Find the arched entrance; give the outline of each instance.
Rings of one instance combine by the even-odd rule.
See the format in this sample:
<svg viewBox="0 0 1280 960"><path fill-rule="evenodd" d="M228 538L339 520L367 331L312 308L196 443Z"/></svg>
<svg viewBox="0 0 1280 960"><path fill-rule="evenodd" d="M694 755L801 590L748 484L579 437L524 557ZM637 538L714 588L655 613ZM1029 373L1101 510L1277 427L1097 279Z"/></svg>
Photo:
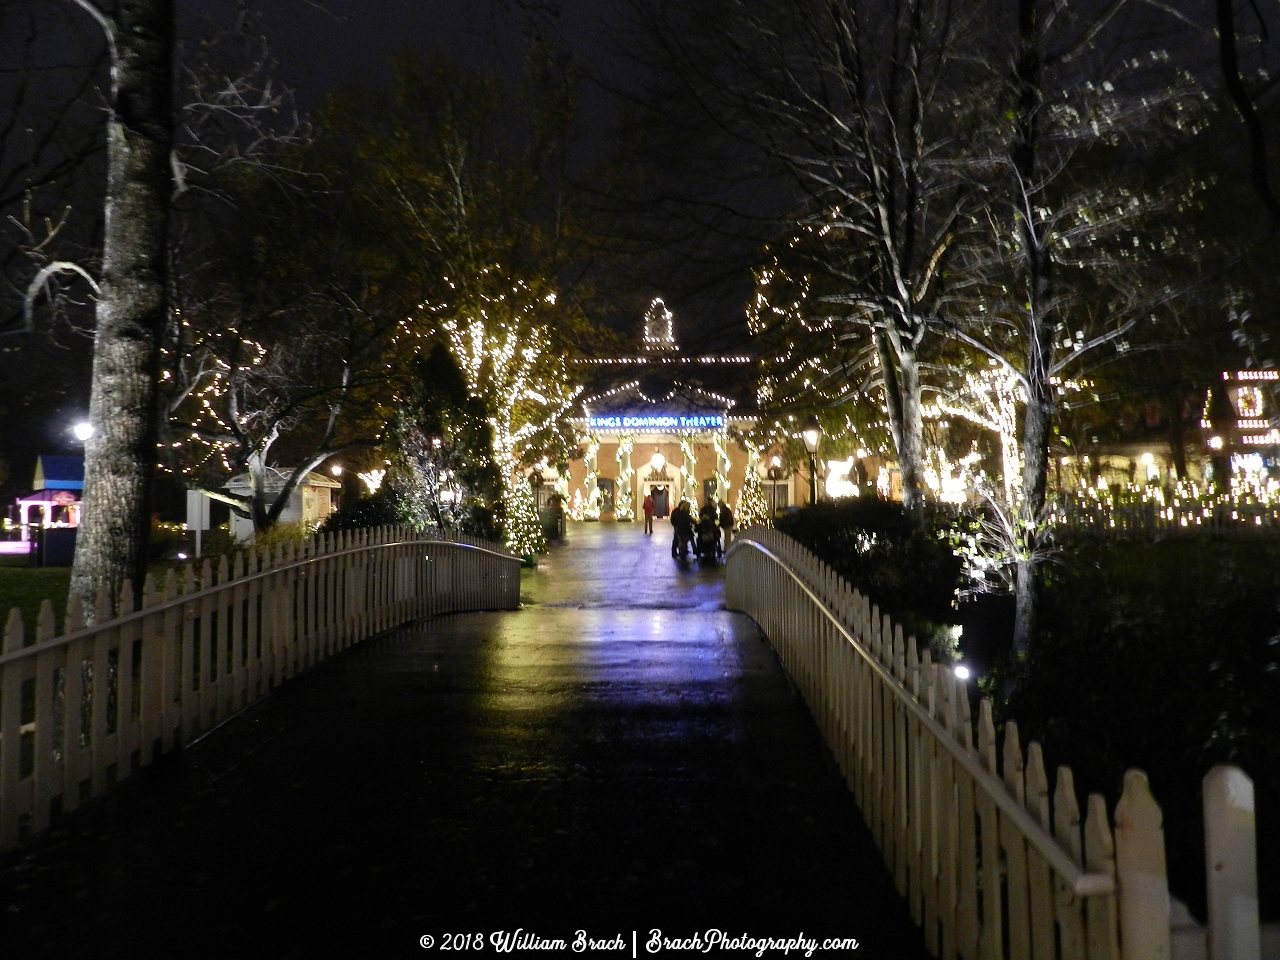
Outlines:
<svg viewBox="0 0 1280 960"><path fill-rule="evenodd" d="M655 517L660 519L669 516L682 481L679 469L666 465L662 471L654 471L651 467L644 470L640 482L640 497L653 496L655 509ZM673 471L677 476L672 476Z"/></svg>

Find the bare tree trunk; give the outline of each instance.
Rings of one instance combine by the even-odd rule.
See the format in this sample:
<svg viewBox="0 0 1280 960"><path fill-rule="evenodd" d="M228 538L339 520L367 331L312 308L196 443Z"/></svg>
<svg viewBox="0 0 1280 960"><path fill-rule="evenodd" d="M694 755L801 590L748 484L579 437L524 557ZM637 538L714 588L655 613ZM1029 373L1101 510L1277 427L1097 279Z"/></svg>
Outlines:
<svg viewBox="0 0 1280 960"><path fill-rule="evenodd" d="M904 506L908 513L919 522L923 522L924 512L923 481L923 406L921 402L921 384L918 358L913 351L904 350L900 354L901 413L900 440L898 447L899 463L902 474L902 494Z"/></svg>
<svg viewBox="0 0 1280 960"><path fill-rule="evenodd" d="M1015 585L1015 622L1012 652L1015 659L1029 650L1033 640L1038 617L1039 593L1039 554L1045 534L1042 527L1046 497L1048 466L1048 443L1052 422L1052 404L1047 398L1038 398L1027 403L1023 424L1023 454L1022 495L1018 510L1020 525L1018 533L1019 543Z"/></svg>
<svg viewBox="0 0 1280 960"><path fill-rule="evenodd" d="M139 589L146 572L152 478L156 459L156 409L159 349L167 318L167 245L171 184L170 170L173 0L120 0L113 23L85 1L78 4L96 14L112 46L112 112L108 122L107 147L108 162L101 291L97 311L89 418L95 430L86 446L85 501L69 591L91 611L97 592L105 590L114 609L120 604L123 582L131 576Z"/></svg>
<svg viewBox="0 0 1280 960"><path fill-rule="evenodd" d="M1036 624L1039 604L1038 559L1047 482L1048 446L1053 414L1053 401L1050 372L1053 356L1053 323L1050 317L1052 260L1045 229L1039 220L1037 197L1040 175L1037 152L1041 127L1043 54L1041 48L1041 26L1037 0L1019 0L1019 51L1015 69L1017 96L1016 138L1013 151L1013 164L1017 179L1015 195L1020 206L1018 221L1026 275L1027 298L1025 378L1028 393L1023 420L1022 442L1023 456L1022 499L1019 508L1019 544L1015 589L1015 626L1011 653L1016 658L1030 650Z"/></svg>
<svg viewBox="0 0 1280 960"><path fill-rule="evenodd" d="M1231 441L1235 424L1238 414L1230 398L1227 388L1220 383L1216 383L1211 389L1209 408L1209 420L1219 445L1211 450L1210 461L1213 473L1212 488L1216 493L1225 493L1230 489L1231 463Z"/></svg>
<svg viewBox="0 0 1280 960"><path fill-rule="evenodd" d="M1186 455L1186 439L1188 423L1184 411L1184 395L1179 391L1170 391L1164 397L1168 423L1168 440L1177 479L1182 482L1188 479Z"/></svg>
<svg viewBox="0 0 1280 960"><path fill-rule="evenodd" d="M923 408L921 404L919 362L914 352L905 348L885 331L876 331L874 335L883 381L891 434L898 457L902 478L903 505L914 518L923 519L922 477L923 473Z"/></svg>

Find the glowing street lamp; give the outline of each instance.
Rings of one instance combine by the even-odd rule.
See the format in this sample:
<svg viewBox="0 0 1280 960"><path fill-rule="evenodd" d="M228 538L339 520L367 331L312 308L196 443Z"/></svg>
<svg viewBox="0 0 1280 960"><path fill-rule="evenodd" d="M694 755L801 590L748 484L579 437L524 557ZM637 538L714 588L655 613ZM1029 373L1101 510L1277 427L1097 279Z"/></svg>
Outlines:
<svg viewBox="0 0 1280 960"><path fill-rule="evenodd" d="M72 428L73 435L82 443L86 442L94 433L94 429L93 425L87 422L80 422L75 424Z"/></svg>
<svg viewBox="0 0 1280 960"><path fill-rule="evenodd" d="M817 498L816 471L816 455L823 432L816 415L811 415L804 424L801 430L801 435L808 454L810 470L810 503L815 503Z"/></svg>

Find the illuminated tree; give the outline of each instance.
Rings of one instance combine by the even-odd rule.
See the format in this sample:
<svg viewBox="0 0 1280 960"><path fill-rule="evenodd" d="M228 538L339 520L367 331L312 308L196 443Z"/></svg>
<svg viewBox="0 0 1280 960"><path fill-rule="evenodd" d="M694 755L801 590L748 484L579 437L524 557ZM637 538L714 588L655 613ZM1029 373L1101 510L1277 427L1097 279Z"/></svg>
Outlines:
<svg viewBox="0 0 1280 960"><path fill-rule="evenodd" d="M760 272L751 320L754 331L780 344L770 359L782 382L837 403L859 396L875 396L885 409L902 475L904 500L911 513L922 516L923 448L922 373L948 284L943 281L980 203L980 194L967 188L965 175L986 92L969 56L982 24L981 10L955 8L951 0L909 0L892 8L867 0L833 3L805 0L763 5L740 0L706 0L663 12L674 25L666 31L682 74L714 117L789 175L796 194L789 241L776 245L772 262Z"/></svg>
<svg viewBox="0 0 1280 960"><path fill-rule="evenodd" d="M275 524L297 485L322 464L343 453L360 455L381 443L396 412L415 399L416 369L398 343L403 319L414 303L411 284L378 247L389 225L348 195L333 196L325 187L335 179L332 172L296 150L287 160L297 169L283 189L276 171L242 171L221 187L232 196L234 209L201 248L202 257L181 257L175 285L178 318L164 342L162 381L162 463L170 472L248 517L260 533ZM242 496L224 488L230 477L245 473L252 479L248 492ZM284 477L269 473L286 466Z"/></svg>
<svg viewBox="0 0 1280 960"><path fill-rule="evenodd" d="M735 517L735 522L739 527L744 528L754 525L773 525L768 503L763 494L763 488L758 468L760 460L759 451L753 446L748 444L748 459L744 484L739 496Z"/></svg>
<svg viewBox="0 0 1280 960"><path fill-rule="evenodd" d="M547 546L544 532L538 514L531 486L527 477L520 474L506 490L505 499L504 537L507 548L523 558L527 564L534 562L537 556L546 552Z"/></svg>
<svg viewBox="0 0 1280 960"><path fill-rule="evenodd" d="M55 238L57 227L46 231L35 259L40 267L25 292L28 323L37 302L51 303L55 311L65 302L64 277L88 284L95 300L94 344L88 415L95 429L85 446L85 498L69 592L91 614L100 595L114 608L132 605L134 598L121 596L126 577L140 585L146 573L152 479L157 459L159 376L163 340L175 318L171 261L180 232L174 227L179 198L199 191L214 172L257 162L276 149L276 136L288 122L286 100L253 80L236 81L223 71L212 88L198 68L189 69L183 83L175 83L177 41L173 0L73 0L64 7L78 10L102 32L109 71L105 140L106 170L99 263L54 258L44 243Z"/></svg>
<svg viewBox="0 0 1280 960"><path fill-rule="evenodd" d="M438 332L445 340L457 362L471 396L484 402L491 434L491 458L501 473L505 513L504 532L510 548L526 557L533 548L526 515L532 502L528 482L519 466L535 452L566 451L572 441L566 420L581 388L570 385L565 357L556 351L543 313L555 316L556 294L548 289L537 289L522 281L512 281L496 266L484 269L467 284L457 284L458 299L445 302L423 304L419 314L405 324L406 332L424 342Z"/></svg>
<svg viewBox="0 0 1280 960"><path fill-rule="evenodd" d="M1081 377L1092 365L1121 355L1149 332L1138 324L1185 293L1185 285L1158 281L1154 266L1182 255L1189 245L1170 216L1193 201L1193 191L1176 171L1155 189L1144 182L1131 158L1195 133L1203 123L1203 97L1190 78L1158 50L1121 58L1114 50L1134 42L1115 15L1123 3L1064 6L1037 0L1018 0L1016 16L992 17L989 27L997 54L988 59L994 102L983 140L987 152L973 161L974 187L985 195L985 216L973 222L985 234L959 248L953 268L968 283L949 289L943 309L947 334L975 350L1017 385L1021 409L1018 440L1023 475L1011 529L1016 579L1015 655L1029 650L1035 631L1040 566L1048 544L1047 489L1050 443L1069 379Z"/></svg>
<svg viewBox="0 0 1280 960"><path fill-rule="evenodd" d="M1002 469L1001 476L1004 503L1015 508L1021 495L1021 454L1018 444L1018 406L1025 401L1019 380L992 362L988 368L970 368L957 371L955 383L948 388L937 387L935 404L940 413L961 418L992 432L999 439Z"/></svg>

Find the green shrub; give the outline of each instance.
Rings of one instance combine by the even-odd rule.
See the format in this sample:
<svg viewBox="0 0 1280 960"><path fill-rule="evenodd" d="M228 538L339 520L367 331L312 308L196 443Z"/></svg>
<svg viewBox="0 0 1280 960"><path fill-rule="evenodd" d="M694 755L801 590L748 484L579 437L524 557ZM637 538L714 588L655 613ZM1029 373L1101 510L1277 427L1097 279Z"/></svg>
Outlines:
<svg viewBox="0 0 1280 960"><path fill-rule="evenodd" d="M28 643L34 639L39 611L43 600L51 600L59 629L63 625L67 602L70 568L44 568L6 563L0 566L0 631L6 622L12 608L20 610Z"/></svg>
<svg viewBox="0 0 1280 960"><path fill-rule="evenodd" d="M803 544L921 641L937 637L955 620L953 607L961 566L947 542L936 533L931 522L923 526L914 522L900 504L873 496L819 502L777 519L775 527Z"/></svg>
<svg viewBox="0 0 1280 960"><path fill-rule="evenodd" d="M434 525L415 508L408 497L385 482L376 493L368 496L346 499L338 510L330 514L321 525L318 532L331 532L394 525L404 525L416 528ZM492 509L475 498L468 498L455 516L458 531L485 539L500 541L501 535Z"/></svg>
<svg viewBox="0 0 1280 960"><path fill-rule="evenodd" d="M1256 781L1263 915L1280 920L1280 663L1280 543L1256 539L1177 539L1160 542L1090 542L1074 545L1047 569L1038 635L1003 713L1018 720L1024 739L1040 740L1050 762L1072 766L1080 794L1097 791L1115 803L1124 771L1132 765L1146 770L1163 810L1172 890L1204 918L1204 867L1200 779L1215 762L1238 764Z"/></svg>
<svg viewBox="0 0 1280 960"><path fill-rule="evenodd" d="M331 532L403 524L409 522L409 510L402 496L385 483L378 491L370 495L344 499L338 510L330 514L321 525L320 532Z"/></svg>

